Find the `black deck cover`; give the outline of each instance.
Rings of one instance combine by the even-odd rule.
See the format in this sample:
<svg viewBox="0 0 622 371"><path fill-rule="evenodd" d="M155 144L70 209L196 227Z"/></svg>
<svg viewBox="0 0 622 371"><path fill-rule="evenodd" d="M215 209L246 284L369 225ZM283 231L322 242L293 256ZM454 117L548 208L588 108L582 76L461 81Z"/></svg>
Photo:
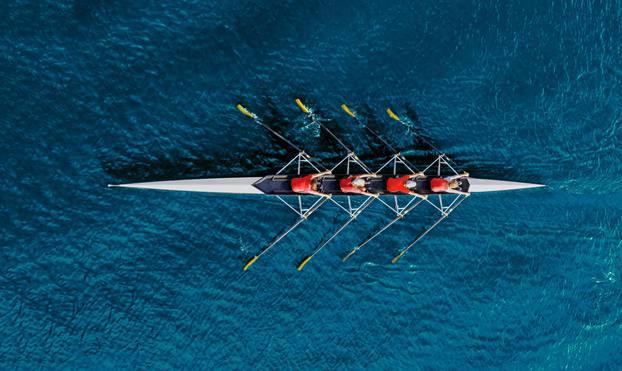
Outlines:
<svg viewBox="0 0 622 371"><path fill-rule="evenodd" d="M298 195L291 188L291 179L298 176L292 175L270 175L262 178L252 185L266 194L273 195ZM341 192L339 184L340 179L348 177L346 175L329 175L322 177L319 191L323 193L335 195L354 195ZM386 187L386 182L389 177L399 177L404 175L391 176L393 175L382 175L382 178L372 178L368 179L367 190L372 193L384 194L388 194ZM430 187L430 181L433 177L428 177L417 179L417 192L421 194L432 194ZM468 192L469 184L467 178L459 180L462 192Z"/></svg>

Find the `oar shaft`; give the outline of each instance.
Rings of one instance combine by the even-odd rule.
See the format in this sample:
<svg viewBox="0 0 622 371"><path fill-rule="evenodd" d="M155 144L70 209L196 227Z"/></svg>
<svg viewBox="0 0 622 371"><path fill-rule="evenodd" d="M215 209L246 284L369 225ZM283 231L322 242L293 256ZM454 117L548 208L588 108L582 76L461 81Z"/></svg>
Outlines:
<svg viewBox="0 0 622 371"><path fill-rule="evenodd" d="M356 247L341 260L344 261L344 262L350 258L351 256L368 243L382 233L401 218L401 216L394 218L390 223L386 225L365 241Z"/></svg>
<svg viewBox="0 0 622 371"><path fill-rule="evenodd" d="M381 234L392 225L401 219L407 214L418 206L422 202L425 200L421 199L404 210L399 215L386 225L365 241L356 247L347 255L341 260L345 262L348 259L361 248Z"/></svg>
<svg viewBox="0 0 622 371"><path fill-rule="evenodd" d="M301 152L303 152L303 150L294 144L282 135L260 121L255 121L260 125L268 130L276 136L282 140L293 148L300 153Z"/></svg>
<svg viewBox="0 0 622 371"><path fill-rule="evenodd" d="M384 144L389 150L395 154L399 153L399 151L392 146L381 136L375 131L366 125L363 125L364 128L370 133Z"/></svg>
<svg viewBox="0 0 622 371"><path fill-rule="evenodd" d="M414 165L403 156L400 153L397 149L388 143L382 136L365 124L361 122L361 120L344 104L340 105L344 111L350 116L355 119L358 124L360 125L380 141L403 162L409 167L415 170L412 171L418 171L417 167Z"/></svg>
<svg viewBox="0 0 622 371"><path fill-rule="evenodd" d="M392 261L392 263L394 263L402 257L407 251L424 237L441 222L448 216L446 214L441 217L431 226L427 228L424 232L420 233L418 237L409 245L400 252Z"/></svg>
<svg viewBox="0 0 622 371"><path fill-rule="evenodd" d="M394 219L382 228L369 238L365 241L357 246L356 250L360 249L361 248L374 239L381 234L392 225L398 221L403 217L400 215Z"/></svg>
<svg viewBox="0 0 622 371"><path fill-rule="evenodd" d="M263 123L255 114L249 111L243 106L241 104L237 104L236 108L245 115L252 119L257 124L269 131L274 135L293 148L298 152L304 152L299 147L294 144L289 140L282 135Z"/></svg>
<svg viewBox="0 0 622 371"><path fill-rule="evenodd" d="M253 257L244 267L243 269L246 270L260 258L264 254L268 251L297 227L303 222L321 206L329 198L323 198L315 203L307 212L303 214L301 218L295 223L286 231L280 235L271 243L266 247L258 254Z"/></svg>
<svg viewBox="0 0 622 371"><path fill-rule="evenodd" d="M297 227L303 222L307 219L305 218L300 218L297 222L292 225L289 229L280 235L271 243L258 254L257 257L260 257L268 251Z"/></svg>
<svg viewBox="0 0 622 371"><path fill-rule="evenodd" d="M352 222L356 219L359 214L373 202L374 198L370 197L363 203L348 221L345 222L334 234L314 251L311 256L314 256L320 251L327 245L338 235Z"/></svg>
<svg viewBox="0 0 622 371"><path fill-rule="evenodd" d="M303 113L305 113L313 123L317 124L319 127L323 129L343 147L348 153L347 160L351 159L368 173L372 171L363 163L362 163L358 157L342 140L323 124L319 118L306 106L304 104L298 97L295 101Z"/></svg>
<svg viewBox="0 0 622 371"><path fill-rule="evenodd" d="M417 237L414 241L405 248L396 256L392 260L393 265L403 256L407 253L410 248L411 248L439 224L446 218L450 215L452 211L456 209L467 197L464 197L459 201L447 212L441 216L438 220L419 235Z"/></svg>
<svg viewBox="0 0 622 371"><path fill-rule="evenodd" d="M334 138L348 153L353 153L353 152L349 147L345 145L345 143L341 140L329 129L318 120L316 120L319 126L322 128Z"/></svg>
<svg viewBox="0 0 622 371"><path fill-rule="evenodd" d="M341 140L330 130L324 125L321 122L312 112L308 107L306 107L299 98L296 98L295 102L304 113L311 119L312 123L316 123L330 135L349 153L353 153L353 151Z"/></svg>
<svg viewBox="0 0 622 371"><path fill-rule="evenodd" d="M299 271L318 253L348 225L356 218L352 217L337 230L330 238L319 247L310 255L304 258L301 262L297 267Z"/></svg>
<svg viewBox="0 0 622 371"><path fill-rule="evenodd" d="M439 154L443 153L435 146L431 143L424 137L415 131L410 125L406 123L400 118L389 108L387 108L386 113L393 119L406 127L408 132L410 132L421 140L436 152ZM457 164L447 156L443 154L444 157L451 162L457 167Z"/></svg>
<svg viewBox="0 0 622 371"><path fill-rule="evenodd" d="M350 219L343 224L342 225L334 234L315 250L311 255L312 257L316 255L318 253L327 245L342 231L353 221L355 220L355 217L351 217Z"/></svg>
<svg viewBox="0 0 622 371"><path fill-rule="evenodd" d="M306 220L303 216L297 222L292 225L289 229L280 235L271 243L266 247L258 254L252 258L244 265L243 270L247 270L253 264L264 254L268 251L292 231L299 225Z"/></svg>
<svg viewBox="0 0 622 371"><path fill-rule="evenodd" d="M327 240L314 250L312 254L304 258L300 264L297 267L298 270L302 270L303 267L317 254L326 246L338 235L352 222L356 219L358 215L364 211L364 209L368 207L375 199L374 197L370 197L362 203L356 211L352 214L351 218L347 221Z"/></svg>

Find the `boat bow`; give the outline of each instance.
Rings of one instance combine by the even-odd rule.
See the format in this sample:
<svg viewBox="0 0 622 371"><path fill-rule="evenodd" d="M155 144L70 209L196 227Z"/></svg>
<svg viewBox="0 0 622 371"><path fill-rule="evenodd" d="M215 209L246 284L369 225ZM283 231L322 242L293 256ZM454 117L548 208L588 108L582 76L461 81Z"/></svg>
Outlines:
<svg viewBox="0 0 622 371"><path fill-rule="evenodd" d="M469 187L469 192L472 193L486 192L503 191L525 189L543 187L546 185L541 184L527 183L508 181L490 179L486 179L474 178L468 177Z"/></svg>

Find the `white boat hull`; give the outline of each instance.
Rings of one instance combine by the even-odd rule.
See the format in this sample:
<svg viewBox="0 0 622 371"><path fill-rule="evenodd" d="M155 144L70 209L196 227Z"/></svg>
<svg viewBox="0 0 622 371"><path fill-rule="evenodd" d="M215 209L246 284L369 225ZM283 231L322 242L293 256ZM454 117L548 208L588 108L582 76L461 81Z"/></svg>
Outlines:
<svg viewBox="0 0 622 371"><path fill-rule="evenodd" d="M505 181L501 180L485 179L474 178L468 177L469 185L469 193L489 192L504 191L525 189L543 187L546 185L540 184Z"/></svg>
<svg viewBox="0 0 622 371"><path fill-rule="evenodd" d="M244 177L242 178L218 178L204 179L182 180L148 182L112 185L107 185L110 187L118 187L161 190L198 192L217 193L240 194L264 194L252 185L262 178L258 177Z"/></svg>
<svg viewBox="0 0 622 371"><path fill-rule="evenodd" d="M253 185L261 179L261 177L242 177L240 178L218 178L204 179L182 180L148 182L113 185L109 185L109 187L118 187L161 190L199 192L215 193L238 194L265 194ZM469 192L473 193L503 191L543 187L544 185L540 184L526 183L487 179L473 178L469 177Z"/></svg>

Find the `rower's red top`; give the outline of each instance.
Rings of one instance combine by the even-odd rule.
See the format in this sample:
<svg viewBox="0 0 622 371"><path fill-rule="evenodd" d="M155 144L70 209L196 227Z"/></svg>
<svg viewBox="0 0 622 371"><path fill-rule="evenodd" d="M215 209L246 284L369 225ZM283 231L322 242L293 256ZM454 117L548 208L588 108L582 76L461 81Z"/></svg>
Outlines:
<svg viewBox="0 0 622 371"><path fill-rule="evenodd" d="M291 183L292 191L298 193L310 193L312 190L312 186L313 174L297 178L293 178L291 179Z"/></svg>
<svg viewBox="0 0 622 371"><path fill-rule="evenodd" d="M350 177L344 178L340 180L340 188L343 193L357 193L359 194L363 192L357 187L353 185L352 186L352 181L356 179L358 177L355 175L351 175Z"/></svg>
<svg viewBox="0 0 622 371"><path fill-rule="evenodd" d="M388 178L387 181L387 191L393 193L403 193L408 194L412 191L406 187L405 184L410 178L410 177L411 176L408 175L397 178Z"/></svg>
<svg viewBox="0 0 622 371"><path fill-rule="evenodd" d="M438 178L432 178L431 181L430 185L431 187L431 191L435 193L447 191L449 188L449 183L446 179Z"/></svg>

